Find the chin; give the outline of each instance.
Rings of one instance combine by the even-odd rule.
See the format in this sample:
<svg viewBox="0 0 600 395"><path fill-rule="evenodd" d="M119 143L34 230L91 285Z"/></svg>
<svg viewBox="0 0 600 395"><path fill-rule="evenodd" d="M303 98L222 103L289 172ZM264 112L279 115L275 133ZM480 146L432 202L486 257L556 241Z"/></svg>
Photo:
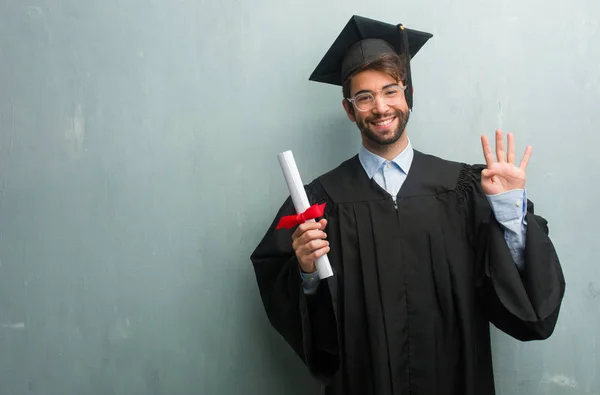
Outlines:
<svg viewBox="0 0 600 395"><path fill-rule="evenodd" d="M381 146L385 146L393 144L397 142L401 139L404 134L404 131L398 132L395 130L390 130L383 133L371 130L369 132L365 137L371 142Z"/></svg>

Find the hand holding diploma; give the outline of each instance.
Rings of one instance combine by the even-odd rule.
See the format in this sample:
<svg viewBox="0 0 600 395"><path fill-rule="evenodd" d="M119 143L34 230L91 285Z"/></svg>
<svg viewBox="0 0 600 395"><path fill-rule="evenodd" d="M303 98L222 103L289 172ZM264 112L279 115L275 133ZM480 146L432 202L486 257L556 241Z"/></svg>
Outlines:
<svg viewBox="0 0 600 395"><path fill-rule="evenodd" d="M329 242L324 239L328 236L323 230L328 222L324 219L317 222L313 219L320 216L325 205L321 205L317 202L311 207L298 171L293 155L291 151L286 151L279 154L278 157L297 215L295 219L286 218L282 218L281 227L288 227L282 224L285 223L300 224L292 236L294 250L299 262L301 270L308 273L312 273L317 269L320 280L332 276L333 274L327 255L329 251Z"/></svg>

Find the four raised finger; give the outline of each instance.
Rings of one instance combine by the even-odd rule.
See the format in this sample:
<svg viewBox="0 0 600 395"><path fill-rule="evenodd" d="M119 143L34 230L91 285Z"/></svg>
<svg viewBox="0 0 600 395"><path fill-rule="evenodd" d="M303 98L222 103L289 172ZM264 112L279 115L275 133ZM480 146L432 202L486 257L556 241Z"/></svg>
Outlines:
<svg viewBox="0 0 600 395"><path fill-rule="evenodd" d="M532 147L530 146L528 146L525 151L524 155L520 163L520 165L519 167L523 170L525 170L528 164L529 160L531 156L532 151Z"/></svg>
<svg viewBox="0 0 600 395"><path fill-rule="evenodd" d="M503 135L501 130L496 130L496 151L497 161L500 163L506 162L506 156L505 152L504 147Z"/></svg>
<svg viewBox="0 0 600 395"><path fill-rule="evenodd" d="M490 168L493 163L495 163L495 161L491 147L488 140L487 136L483 135L481 138L482 148L487 167Z"/></svg>
<svg viewBox="0 0 600 395"><path fill-rule="evenodd" d="M515 148L514 137L513 133L508 133L507 136L508 149L507 153L507 157L508 163L513 164L515 163Z"/></svg>

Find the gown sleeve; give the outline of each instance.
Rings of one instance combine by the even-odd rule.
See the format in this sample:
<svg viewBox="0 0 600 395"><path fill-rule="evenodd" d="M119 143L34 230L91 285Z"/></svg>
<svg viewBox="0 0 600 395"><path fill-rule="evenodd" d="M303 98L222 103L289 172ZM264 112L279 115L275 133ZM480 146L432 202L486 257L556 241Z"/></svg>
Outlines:
<svg viewBox="0 0 600 395"><path fill-rule="evenodd" d="M309 369L310 373L322 384L327 384L339 367L336 321L327 281L322 281L314 295L304 295L298 261L292 247L292 235L295 229L284 229L274 230L281 216L296 214L290 198L288 198L281 207L276 217L251 257L261 298L268 318L272 326L286 341ZM316 181L306 187L308 198L314 203L323 203L323 198L319 196L322 189ZM328 212L326 207L325 217L327 218Z"/></svg>
<svg viewBox="0 0 600 395"><path fill-rule="evenodd" d="M490 322L507 334L522 341L547 339L554 331L565 290L565 280L555 248L549 237L548 223L544 218L534 213L534 204L528 200L526 217L527 225L524 258L524 270L518 270L512 258L501 225L496 221L480 184L482 165L470 166L464 165L459 178L459 189L465 193L464 208L467 212L469 232L476 258L476 283L478 298Z"/></svg>

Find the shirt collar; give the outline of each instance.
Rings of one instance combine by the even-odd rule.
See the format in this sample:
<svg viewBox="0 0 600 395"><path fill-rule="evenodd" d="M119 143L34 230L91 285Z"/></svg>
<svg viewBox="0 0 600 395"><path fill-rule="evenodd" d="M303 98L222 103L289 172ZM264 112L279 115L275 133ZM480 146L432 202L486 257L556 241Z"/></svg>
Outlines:
<svg viewBox="0 0 600 395"><path fill-rule="evenodd" d="M370 179L371 179L384 164L388 162L387 160L369 151L362 145L361 145L359 153L359 159L365 171ZM406 174L408 174L414 156L414 152L409 138L407 147L391 161L398 165L399 168Z"/></svg>

